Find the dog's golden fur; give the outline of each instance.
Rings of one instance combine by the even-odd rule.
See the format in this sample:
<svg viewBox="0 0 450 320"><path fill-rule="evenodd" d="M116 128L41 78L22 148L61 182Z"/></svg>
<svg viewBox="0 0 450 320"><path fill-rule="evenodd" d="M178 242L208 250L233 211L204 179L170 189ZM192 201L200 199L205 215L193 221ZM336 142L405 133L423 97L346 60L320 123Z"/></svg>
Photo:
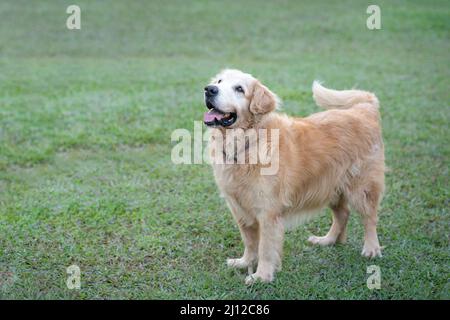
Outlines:
<svg viewBox="0 0 450 320"><path fill-rule="evenodd" d="M239 128L244 132L250 129L279 129L279 168L275 175L260 175L261 164L212 164L216 182L238 224L245 248L242 258L227 260L228 266L252 269L257 262L257 270L246 279L247 285L255 280L272 281L275 272L281 268L282 247L285 228L297 221L310 216L325 206L329 206L333 213L333 223L328 233L323 237L310 236L309 241L314 244L329 245L346 240L346 226L351 208L360 213L365 229L365 237L362 255L369 257L382 256L376 230L378 206L384 190L384 151L381 131L378 99L373 93L356 90L334 91L313 82L313 96L317 104L329 110L317 113L305 118L293 118L276 112L279 101L275 94L250 75L236 70L224 70L212 80L224 93L224 97L218 99L220 108L227 112L237 112L237 121L230 127L216 127L211 130L222 133ZM245 88L245 95L241 98L231 97L231 91L227 92L227 86L235 86L237 82Z"/></svg>

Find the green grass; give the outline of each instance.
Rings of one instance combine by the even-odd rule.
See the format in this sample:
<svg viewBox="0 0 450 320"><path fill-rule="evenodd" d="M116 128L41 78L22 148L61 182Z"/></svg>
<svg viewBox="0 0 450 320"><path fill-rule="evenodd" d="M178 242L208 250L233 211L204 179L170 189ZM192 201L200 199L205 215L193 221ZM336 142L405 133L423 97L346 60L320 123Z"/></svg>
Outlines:
<svg viewBox="0 0 450 320"><path fill-rule="evenodd" d="M450 7L447 1L381 1L382 30L366 30L366 1L243 1L166 1L159 3L112 1L6 1L0 2L0 273L13 272L14 282L0 285L0 299L201 298L284 299L405 299L450 299L449 200ZM218 193L208 165L174 165L170 160L171 148L170 133L177 128L193 129L193 121L203 118L202 88L214 74L224 67L240 68L257 76L284 100L284 112L301 117L320 110L312 102L310 87L315 78L334 88L358 87L376 92L381 102L388 171L386 195L380 212L379 234L384 256L371 262L360 256L364 231L356 214L350 220L348 245L329 248L310 247L305 241L310 234L325 234L332 220L327 209L322 216L286 235L283 270L272 284L244 287L244 273L225 268L225 258L238 256L243 250L237 227ZM82 30L70 31L65 28L66 7L74 2L82 8ZM81 291L66 289L66 268L73 263L81 267ZM372 291L366 288L366 268L373 263L381 267L381 289Z"/></svg>

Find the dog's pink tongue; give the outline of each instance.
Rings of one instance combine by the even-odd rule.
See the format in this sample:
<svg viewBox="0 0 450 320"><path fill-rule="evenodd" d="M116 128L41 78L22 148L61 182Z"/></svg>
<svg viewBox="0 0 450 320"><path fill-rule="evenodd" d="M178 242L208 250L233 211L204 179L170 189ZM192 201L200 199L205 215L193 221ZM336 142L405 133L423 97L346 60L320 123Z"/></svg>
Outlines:
<svg viewBox="0 0 450 320"><path fill-rule="evenodd" d="M218 112L214 109L213 109L204 114L204 122L213 122L215 119L220 120L224 117L224 115Z"/></svg>

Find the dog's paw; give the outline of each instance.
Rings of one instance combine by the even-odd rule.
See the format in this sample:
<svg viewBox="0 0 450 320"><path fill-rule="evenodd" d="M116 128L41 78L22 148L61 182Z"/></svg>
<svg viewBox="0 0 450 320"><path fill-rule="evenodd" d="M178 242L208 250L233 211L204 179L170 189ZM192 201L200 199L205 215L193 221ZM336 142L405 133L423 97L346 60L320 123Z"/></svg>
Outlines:
<svg viewBox="0 0 450 320"><path fill-rule="evenodd" d="M273 273L266 273L264 274L256 272L246 277L245 282L246 285L251 285L258 281L268 283L273 281L274 277Z"/></svg>
<svg viewBox="0 0 450 320"><path fill-rule="evenodd" d="M382 252L381 254L382 247L381 247L378 245L364 244L363 250L362 250L361 254L366 257L369 258L382 257Z"/></svg>
<svg viewBox="0 0 450 320"><path fill-rule="evenodd" d="M235 259L227 259L226 263L228 267L237 268L245 268L249 267L250 263L246 260L242 258L239 258Z"/></svg>
<svg viewBox="0 0 450 320"><path fill-rule="evenodd" d="M336 243L336 239L331 237L325 236L321 237L315 236L311 236L308 238L308 242L315 245L319 245L323 246L332 245Z"/></svg>

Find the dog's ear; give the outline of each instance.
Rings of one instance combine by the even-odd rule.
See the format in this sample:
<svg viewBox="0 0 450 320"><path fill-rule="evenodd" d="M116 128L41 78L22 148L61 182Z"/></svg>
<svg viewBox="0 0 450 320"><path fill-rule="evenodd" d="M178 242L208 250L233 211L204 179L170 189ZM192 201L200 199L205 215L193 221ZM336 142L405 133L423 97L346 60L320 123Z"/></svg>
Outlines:
<svg viewBox="0 0 450 320"><path fill-rule="evenodd" d="M258 81L254 85L250 104L249 109L254 114L263 114L268 113L275 110L277 106L279 101L278 97L265 86Z"/></svg>

